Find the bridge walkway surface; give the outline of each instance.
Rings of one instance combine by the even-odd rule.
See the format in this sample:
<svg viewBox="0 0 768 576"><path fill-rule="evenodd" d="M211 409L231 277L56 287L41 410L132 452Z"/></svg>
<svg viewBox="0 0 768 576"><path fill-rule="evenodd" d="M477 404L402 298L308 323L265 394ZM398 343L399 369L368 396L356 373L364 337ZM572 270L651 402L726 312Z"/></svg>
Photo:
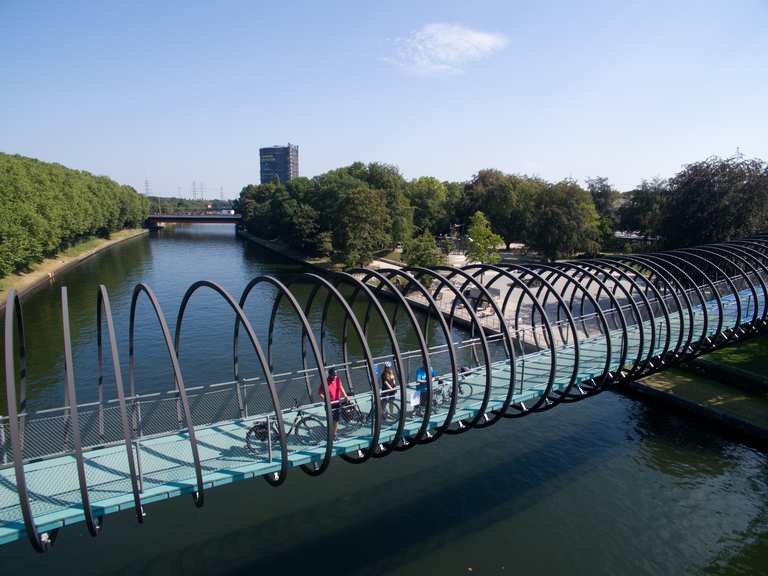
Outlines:
<svg viewBox="0 0 768 576"><path fill-rule="evenodd" d="M211 488L250 478L279 473L282 461L277 432L271 430L276 417L268 411L236 419L216 420L216 413L226 413L236 400L231 381L188 392L193 413L206 412L210 424L194 426L205 488ZM28 423L26 436L36 438L39 445L27 445L24 469L35 525L40 533L49 533L59 528L85 521L76 460L72 454L55 455L61 448L67 420L65 412L55 410ZM198 487L189 431L152 433L154 423L178 417L178 395L129 398L135 409L142 410L142 433L132 440L140 484L141 505L198 491ZM131 476L125 445L120 442L119 409L114 404L101 412L85 404L79 407L84 448L84 462L91 507L97 517L134 508ZM621 366L621 341L626 343L628 359L635 356L641 345L641 335L653 321L657 326L657 345L650 356L663 354L666 327L657 317L627 327L626 339L621 329L579 340L578 383L587 382L604 374L608 346L613 343L609 362L611 371L628 370L630 366ZM288 467L317 464L322 461L326 450L325 404L315 403L282 411L288 436ZM513 402L520 405L536 402L546 391L552 365L550 348L516 356ZM333 455L356 454L370 447L373 440L372 428L373 394L369 391L353 396L358 408L357 419L342 419L333 447ZM0 543L8 543L24 537L25 529L13 468L5 451L0 472ZM483 406L487 373L484 365L462 374L453 422L473 420ZM717 333L711 319L718 316L722 305L723 326L740 326L753 318L751 291L744 289L738 295L750 304L742 307L742 318L738 319L735 295L710 300L705 307L710 318L710 337ZM500 409L507 400L512 365L508 359L491 363L492 386L485 413ZM556 347L555 390L565 390L569 385L576 360L576 347L571 343ZM445 422L451 395L442 394L442 402L435 401L426 428L433 431ZM423 425L423 409L411 410L407 404L403 438L415 438ZM395 439L399 422L384 418L378 441L383 445ZM433 383L433 398L452 388L451 374L442 374ZM703 330L705 319L703 306L693 307L694 330ZM684 322L671 323L669 337L673 342L687 326ZM246 445L247 431L259 422L265 431ZM262 385L257 381L244 381L245 394L250 386ZM402 407L399 397L393 407L398 418ZM417 389L417 382L408 383L408 396ZM100 447L105 437L114 439ZM765 311L765 301L758 304Z"/></svg>

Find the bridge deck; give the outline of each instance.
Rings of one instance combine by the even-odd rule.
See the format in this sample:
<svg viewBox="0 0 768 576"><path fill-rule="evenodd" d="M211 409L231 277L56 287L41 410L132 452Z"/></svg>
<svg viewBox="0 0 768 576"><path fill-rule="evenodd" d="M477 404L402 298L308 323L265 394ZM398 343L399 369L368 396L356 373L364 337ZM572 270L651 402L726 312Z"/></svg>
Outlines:
<svg viewBox="0 0 768 576"><path fill-rule="evenodd" d="M254 452L248 450L245 443L246 432L256 421L265 421L265 414L239 420L231 420L195 428L206 489L279 471L281 466L279 442L271 453L266 442ZM59 456L26 463L25 470L36 524L41 532L84 521L74 456ZM141 438L137 447L143 483L141 497L143 504L194 492L197 488L190 444L186 431ZM106 515L134 507L125 446L118 444L86 451L85 457L89 494L96 515ZM544 393L550 372L550 351L544 350L516 358L515 402L532 402ZM13 467L0 470L0 544L16 540L24 536L24 526L15 488L16 484ZM606 338L601 335L580 341L579 382L602 375L605 366ZM454 422L475 417L480 409L486 376L484 368L473 371L463 379L467 390L458 400ZM300 433L289 435L289 467L321 461L325 450L324 438L310 439ZM341 424L333 448L334 454L352 453L371 444L370 426ZM493 387L488 410L500 408L506 397L510 380L508 360L492 364ZM575 348L571 344L558 347L556 386L561 389L568 385L574 365ZM628 363L638 353L640 325L629 326ZM734 297L725 298L724 326L738 326ZM404 434L410 438L417 433L422 423L422 416L408 415ZM442 407L430 418L429 427L433 430L445 421L447 407ZM381 443L394 439L396 426L388 421L382 426ZM355 396L363 413L371 408L371 395L369 391ZM611 361L612 371L620 368L620 346L614 346ZM324 407L316 404L301 409L325 418ZM285 410L286 432L296 418L297 410ZM700 335L704 316L700 307L695 312L695 324ZM611 340L615 343L621 342L621 330L613 330ZM718 316L716 300L707 304L713 316ZM672 322L672 342L676 340L680 326ZM742 323L751 319L751 310L742 310ZM663 351L661 343L655 353Z"/></svg>

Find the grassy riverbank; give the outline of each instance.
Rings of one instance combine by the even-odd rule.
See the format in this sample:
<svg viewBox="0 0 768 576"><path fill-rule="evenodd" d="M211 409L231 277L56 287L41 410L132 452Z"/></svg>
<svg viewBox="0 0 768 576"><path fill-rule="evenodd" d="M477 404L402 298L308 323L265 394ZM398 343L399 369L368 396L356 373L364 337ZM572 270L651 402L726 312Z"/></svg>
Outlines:
<svg viewBox="0 0 768 576"><path fill-rule="evenodd" d="M765 384L768 370L768 336L760 336L700 357L690 365L667 370L650 376L630 385L634 389L643 394L719 422L744 433L753 438L768 439L768 388Z"/></svg>
<svg viewBox="0 0 768 576"><path fill-rule="evenodd" d="M708 360L714 362L718 362L736 366L742 369L747 370L754 371L764 375L768 372L768 337L761 337L745 341L736 346L723 348L704 357Z"/></svg>
<svg viewBox="0 0 768 576"><path fill-rule="evenodd" d="M15 288L18 294L23 294L43 282L52 280L56 274L113 245L129 239L147 234L149 230L143 229L127 229L115 232L108 238L91 237L80 242L53 257L31 265L29 270L23 273L11 274L0 279L0 307L4 306L7 293L11 288Z"/></svg>

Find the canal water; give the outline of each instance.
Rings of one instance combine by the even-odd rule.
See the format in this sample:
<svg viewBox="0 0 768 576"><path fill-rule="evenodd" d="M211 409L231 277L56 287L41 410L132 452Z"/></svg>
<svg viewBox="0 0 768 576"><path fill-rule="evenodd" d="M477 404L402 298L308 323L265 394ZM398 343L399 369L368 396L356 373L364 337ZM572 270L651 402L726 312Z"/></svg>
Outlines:
<svg viewBox="0 0 768 576"><path fill-rule="evenodd" d="M318 479L293 470L282 488L273 488L258 479L212 490L199 510L188 496L148 506L145 524L139 527L130 511L107 517L101 537L91 539L83 525L64 529L52 553L37 556L26 541L0 547L0 564L4 574L255 574L502 574L506 573L675 574L768 574L768 454L711 428L711 424L610 392L594 399L454 437L357 466L337 461ZM143 281L153 288L172 328L184 290L198 279L213 279L237 297L250 279L266 273L287 281L302 268L237 239L229 225L172 226L157 234L117 245L64 274L52 286L28 296L24 302L30 360L29 407L37 409L61 405L63 395L59 300L61 284L68 286L79 402L96 398L96 287L101 282L109 291L124 366L127 347L128 316L133 286ZM232 379L232 317L221 300L208 292L196 294L184 324L181 360L187 386ZM142 300L138 309L136 391L149 392L168 389L172 384L167 358L150 307ZM274 351L275 366L296 367L299 327L294 316L281 309ZM252 296L246 310L260 338L265 338L273 294L265 286ZM338 354L338 327L329 331L329 350ZM253 358L242 352L243 365L254 365Z"/></svg>

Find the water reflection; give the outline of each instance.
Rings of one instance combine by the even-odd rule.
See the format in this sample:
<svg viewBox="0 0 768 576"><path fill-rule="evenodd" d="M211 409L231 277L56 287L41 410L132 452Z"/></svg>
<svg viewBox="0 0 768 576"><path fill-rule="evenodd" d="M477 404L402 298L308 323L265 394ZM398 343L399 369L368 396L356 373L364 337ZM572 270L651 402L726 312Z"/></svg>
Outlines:
<svg viewBox="0 0 768 576"><path fill-rule="evenodd" d="M727 448L731 443L716 430L712 430L712 425L706 421L689 415L665 409L656 404L645 404L639 402L633 405L634 420L634 430L640 438L647 441L641 443L639 455L648 466L665 474L689 481L701 477L715 477L725 473L733 464Z"/></svg>

